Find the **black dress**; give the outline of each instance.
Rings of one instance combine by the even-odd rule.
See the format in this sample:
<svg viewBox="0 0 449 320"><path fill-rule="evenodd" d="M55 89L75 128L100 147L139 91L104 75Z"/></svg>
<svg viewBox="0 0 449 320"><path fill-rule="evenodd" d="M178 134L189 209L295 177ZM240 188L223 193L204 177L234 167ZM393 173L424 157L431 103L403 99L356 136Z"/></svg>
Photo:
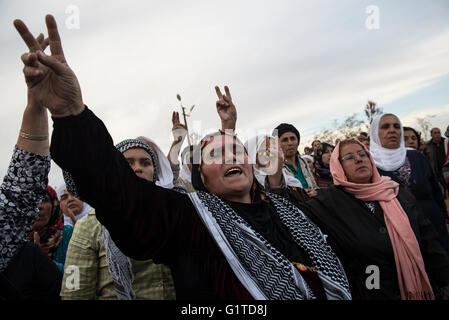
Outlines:
<svg viewBox="0 0 449 320"><path fill-rule="evenodd" d="M127 256L137 260L153 259L157 263L162 263L170 266L174 280L177 299L191 299L249 300L253 298L234 273L226 258L202 221L189 197L185 194L162 188L153 183L137 177L121 153L114 147L112 139L102 121L86 108L80 115L54 119L54 127L50 150L53 159L62 169L71 173L75 181L78 192L81 198L95 208L98 220L106 226L118 248ZM312 267L306 253L298 245L292 245L289 235L275 236L285 231L281 222L270 219L271 210L265 201L259 201L248 205L229 203L232 208L242 214L244 219L253 220L248 222L293 262L297 262ZM318 298L326 298L319 278L305 270L299 270ZM261 213L256 218L253 213Z"/></svg>
<svg viewBox="0 0 449 320"><path fill-rule="evenodd" d="M56 265L40 247L31 242L27 242L18 252L16 256L11 261L6 269L0 275L0 299L13 300L60 300L59 296L62 282L62 273Z"/></svg>
<svg viewBox="0 0 449 320"><path fill-rule="evenodd" d="M328 241L341 261L348 277L353 298L367 300L373 299L390 300L401 299L393 249L384 219L383 212L378 202L364 202L357 199L351 194L336 186L331 186L320 190L319 195L304 203L299 203L298 207L328 236ZM435 293L440 289L449 285L449 258L437 239L437 234L429 220L425 217L411 194L401 187L397 198L407 215L420 247L426 270ZM370 288L366 283L371 273L369 266L378 266L380 289Z"/></svg>
<svg viewBox="0 0 449 320"><path fill-rule="evenodd" d="M437 232L439 240L449 256L449 236L446 224L449 219L442 192L435 178L433 171L427 158L421 153L415 150L407 150L407 156L411 169L411 175L409 181L404 181L396 171L389 172L378 169L380 174L384 176L388 176L410 191L414 196L427 218L431 221Z"/></svg>

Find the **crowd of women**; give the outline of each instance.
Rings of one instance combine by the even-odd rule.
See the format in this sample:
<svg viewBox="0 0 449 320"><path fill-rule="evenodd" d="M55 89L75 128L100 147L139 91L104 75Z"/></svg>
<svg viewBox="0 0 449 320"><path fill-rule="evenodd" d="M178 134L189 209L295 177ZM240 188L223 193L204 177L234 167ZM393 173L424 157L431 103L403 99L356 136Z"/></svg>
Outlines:
<svg viewBox="0 0 449 320"><path fill-rule="evenodd" d="M130 299L297 300L313 299L334 300L394 300L449 299L449 256L448 213L444 202L445 186L426 155L418 150L419 135L414 131L406 136L399 118L393 114L383 114L374 119L369 134L332 143L315 141L303 157L298 152L300 133L292 124L282 123L275 127L272 134L253 137L243 143L235 134L237 113L229 88L215 88L218 99L216 103L221 129L206 136L196 145L185 148L177 161L184 136L175 139L167 156L154 141L146 137L129 138L115 145L104 124L83 101L77 78L66 62L55 20L48 14L46 21L49 38L34 37L21 20L15 20L14 25L30 50L22 55L28 97L21 128L8 171L1 186L0 207L0 297L4 299ZM65 184L56 190L47 185L51 157L63 169ZM173 132L184 129L175 112L172 119ZM50 144L47 119L48 110L51 114L54 128ZM49 45L51 54L43 53Z"/></svg>

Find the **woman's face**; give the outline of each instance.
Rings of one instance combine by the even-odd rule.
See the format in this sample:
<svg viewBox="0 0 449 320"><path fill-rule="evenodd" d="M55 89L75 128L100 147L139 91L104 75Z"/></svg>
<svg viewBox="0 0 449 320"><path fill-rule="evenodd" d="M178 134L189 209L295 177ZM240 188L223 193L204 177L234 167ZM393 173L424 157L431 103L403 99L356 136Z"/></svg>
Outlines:
<svg viewBox="0 0 449 320"><path fill-rule="evenodd" d="M379 124L379 137L382 147L389 149L396 149L400 147L401 137L401 126L399 121L397 117L393 115L385 115L381 120Z"/></svg>
<svg viewBox="0 0 449 320"><path fill-rule="evenodd" d="M201 171L204 179L203 183L211 193L230 201L241 202L248 202L249 194L253 181L253 166L249 164L248 157L242 144L231 136L224 135L220 136L213 136L203 149L202 156Z"/></svg>
<svg viewBox="0 0 449 320"><path fill-rule="evenodd" d="M405 147L413 148L417 150L418 150L418 138L412 130L404 130L404 139Z"/></svg>
<svg viewBox="0 0 449 320"><path fill-rule="evenodd" d="M60 197L60 207L63 213L67 213L69 208L71 210L75 216L81 213L84 207L84 203L76 197L74 196L66 190L64 190Z"/></svg>
<svg viewBox="0 0 449 320"><path fill-rule="evenodd" d="M38 206L39 213L37 218L33 224L32 227L34 231L39 231L43 229L48 223L49 222L54 210L55 210L57 204L57 200L51 200L49 195L47 194L46 194L44 199Z"/></svg>
<svg viewBox="0 0 449 320"><path fill-rule="evenodd" d="M329 167L331 155L333 151L334 148L327 146L323 154L322 155L322 160L323 164Z"/></svg>
<svg viewBox="0 0 449 320"><path fill-rule="evenodd" d="M348 144L340 148L340 162L342 166L345 173L346 179L350 182L361 184L370 183L372 178L373 171L371 162L368 154L359 144L353 143Z"/></svg>
<svg viewBox="0 0 449 320"><path fill-rule="evenodd" d="M124 157L126 158L129 164L137 176L144 179L148 181L153 181L154 174L154 170L153 163L151 157L144 149L140 148L132 148L123 152Z"/></svg>

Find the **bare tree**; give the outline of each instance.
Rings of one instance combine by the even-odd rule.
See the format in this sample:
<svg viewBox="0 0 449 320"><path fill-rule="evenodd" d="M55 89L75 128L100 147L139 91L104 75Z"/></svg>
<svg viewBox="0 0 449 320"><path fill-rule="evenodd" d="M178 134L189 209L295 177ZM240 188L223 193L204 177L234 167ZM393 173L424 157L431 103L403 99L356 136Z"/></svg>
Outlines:
<svg viewBox="0 0 449 320"><path fill-rule="evenodd" d="M369 100L364 109L364 112L368 122L366 126L368 131L374 118L378 115L382 114L384 109L376 107L376 103Z"/></svg>
<svg viewBox="0 0 449 320"><path fill-rule="evenodd" d="M337 138L342 139L356 137L360 132L364 123L364 121L357 118L357 113L347 117L341 122L334 120L332 124L330 129L325 129L318 133L314 134L314 139L320 140L322 142L328 142L333 144Z"/></svg>
<svg viewBox="0 0 449 320"><path fill-rule="evenodd" d="M426 115L423 117L417 117L416 120L418 127L419 128L421 129L421 135L422 135L424 140L427 141L428 141L428 136L431 125L432 125L429 119L432 118L436 117L436 115Z"/></svg>

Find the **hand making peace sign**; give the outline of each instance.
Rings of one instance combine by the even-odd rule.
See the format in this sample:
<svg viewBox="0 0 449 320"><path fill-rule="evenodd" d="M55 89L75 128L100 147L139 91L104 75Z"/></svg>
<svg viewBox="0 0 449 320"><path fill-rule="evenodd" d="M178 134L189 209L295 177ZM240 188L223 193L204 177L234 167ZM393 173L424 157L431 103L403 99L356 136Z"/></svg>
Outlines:
<svg viewBox="0 0 449 320"><path fill-rule="evenodd" d="M44 40L41 35L37 38L34 37L23 22L18 19L14 20L14 25L30 51L22 55L22 60L25 66L23 70L28 88L28 96L36 103L48 108L54 117L64 117L70 115L76 115L80 113L84 110L80 87L77 78L66 62L63 51L55 19L52 15L46 15L46 22L49 38ZM51 55L46 55L43 51L48 44L50 47Z"/></svg>
<svg viewBox="0 0 449 320"><path fill-rule="evenodd" d="M225 91L225 95L222 94L220 88L217 86L215 86L216 93L218 97L216 104L217 111L220 117L222 125L222 130L230 129L235 130L236 123L237 119L237 114L235 106L233 103L229 88L226 86L224 87Z"/></svg>

